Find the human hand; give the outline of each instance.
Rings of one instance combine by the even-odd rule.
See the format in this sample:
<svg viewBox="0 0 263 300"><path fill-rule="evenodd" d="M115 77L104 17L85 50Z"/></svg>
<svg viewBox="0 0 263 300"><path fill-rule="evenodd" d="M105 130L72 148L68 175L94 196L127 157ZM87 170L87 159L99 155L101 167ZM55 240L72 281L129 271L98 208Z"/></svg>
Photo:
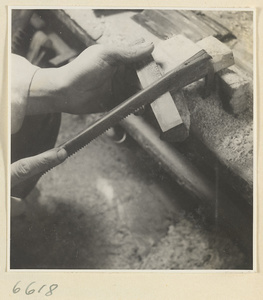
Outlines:
<svg viewBox="0 0 263 300"><path fill-rule="evenodd" d="M101 45L95 45L88 48L81 53L75 60L64 66L58 69L58 77L62 81L60 86L63 86L62 91L63 97L58 98L55 102L55 110L60 111L77 114L88 113L95 113L103 110L103 106L109 102L112 95L112 82L114 75L119 67L130 63L138 61L149 55L153 49L153 43L146 43L142 40L141 42L129 47L118 48L113 46L106 47Z"/></svg>
<svg viewBox="0 0 263 300"><path fill-rule="evenodd" d="M15 188L26 181L32 178L33 176L38 175L58 165L64 161L67 157L67 153L65 149L59 149L54 148L35 156L25 158L12 163L11 168L11 213L12 217L21 214L25 209L25 205L24 201L18 198L16 194L15 198L12 194L12 189Z"/></svg>
<svg viewBox="0 0 263 300"><path fill-rule="evenodd" d="M11 188L12 188L21 183L34 176L35 175L43 173L48 170L62 163L67 157L67 153L65 149L59 149L54 148L54 149L49 150L35 156L24 158L17 161L11 164Z"/></svg>
<svg viewBox="0 0 263 300"><path fill-rule="evenodd" d="M79 114L94 113L103 111L112 97L112 84L113 78L117 70L123 69L127 65L140 60L147 56L152 52L154 47L152 43L146 42L142 39L132 45L123 47L95 45L89 47L85 50L74 60L66 65L59 68L38 68L32 65L22 57L16 55L12 55L12 103L11 107L12 113L12 133L16 132L21 128L25 115L29 115L60 112L65 112L75 114ZM123 89L126 88L122 82L122 72L117 84ZM28 92L28 83L33 73L30 85L30 88Z"/></svg>

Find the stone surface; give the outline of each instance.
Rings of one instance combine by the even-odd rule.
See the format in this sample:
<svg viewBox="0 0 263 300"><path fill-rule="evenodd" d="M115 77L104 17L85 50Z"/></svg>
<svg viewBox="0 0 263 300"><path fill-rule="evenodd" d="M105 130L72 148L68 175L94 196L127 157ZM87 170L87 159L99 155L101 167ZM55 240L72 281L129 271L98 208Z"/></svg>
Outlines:
<svg viewBox="0 0 263 300"><path fill-rule="evenodd" d="M117 145L105 135L100 137L59 166L44 175L33 192L26 200L27 209L25 214L12 220L11 259L11 268L64 269L192 269L200 268L213 269L246 268L246 258L225 234L220 243L213 243L217 236L222 236L219 232L210 232L202 223L185 211L185 207L190 200L177 185L172 185L162 172L160 167L151 160L132 140L128 140L123 144ZM58 144L78 132L92 120L92 115L87 119L82 117L63 115ZM194 206L190 204L192 212Z"/></svg>

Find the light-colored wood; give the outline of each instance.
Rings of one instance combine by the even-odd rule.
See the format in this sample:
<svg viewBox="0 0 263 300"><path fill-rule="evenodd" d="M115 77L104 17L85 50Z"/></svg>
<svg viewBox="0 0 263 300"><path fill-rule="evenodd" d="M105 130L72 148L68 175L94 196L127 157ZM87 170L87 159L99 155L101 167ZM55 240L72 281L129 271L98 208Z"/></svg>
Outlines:
<svg viewBox="0 0 263 300"><path fill-rule="evenodd" d="M226 69L219 72L218 81L218 87L219 95L222 101L225 105L227 109L231 112L235 114L239 114L243 112L248 108L248 104L251 99L252 101L252 91L249 80L243 75L242 77L242 71L235 66Z"/></svg>
<svg viewBox="0 0 263 300"><path fill-rule="evenodd" d="M172 142L179 142L184 140L189 136L190 122L190 113L187 106L185 97L183 91L178 92L166 93L166 98L165 102L161 97L158 101L158 105L156 105L154 101L151 106L158 122L161 128L165 127L166 129L161 131L161 139ZM163 73L166 73L179 65L200 51L202 49L193 42L182 35L177 35L170 39L160 42L156 47L153 53L154 60L158 63ZM179 120L183 121L180 123L177 121Z"/></svg>
<svg viewBox="0 0 263 300"><path fill-rule="evenodd" d="M174 37L159 43L156 47L152 55L155 61L148 62L144 62L144 66L137 70L137 73L143 88L147 87L151 83L162 76L162 74L170 71L178 66L203 49L182 35L178 35ZM151 105L152 110L161 129L161 135L162 139L173 142L177 142L185 140L189 136L190 120L190 114L186 104L185 103L184 94L181 92L177 92L172 95L168 92L163 95L154 101Z"/></svg>
<svg viewBox="0 0 263 300"><path fill-rule="evenodd" d="M164 73L168 72L172 69L179 65L192 56L199 52L203 48L193 42L189 39L182 35L176 35L176 36L161 42L156 46L152 55L154 59L161 67Z"/></svg>
<svg viewBox="0 0 263 300"><path fill-rule="evenodd" d="M234 64L234 57L232 52L231 49L221 42L216 38L211 36L207 37L197 43L198 46L205 50L208 54L212 56L212 62L214 70L214 72L217 72Z"/></svg>
<svg viewBox="0 0 263 300"><path fill-rule="evenodd" d="M151 107L160 127L163 132L167 131L172 128L183 123L183 122L178 111L170 93L167 92L151 103ZM152 59L143 62L145 66L141 66L137 70L137 74L141 84L143 88L148 86L159 78L162 78L162 73L155 61Z"/></svg>
<svg viewBox="0 0 263 300"><path fill-rule="evenodd" d="M213 57L211 61L215 72L225 68L234 64L233 54L229 48L212 36L204 39L196 44L184 36L182 35L178 35L161 42L156 46L152 55L156 63L160 66L163 73L166 73L179 65L198 52L203 49ZM162 131L161 136L164 140L174 142L182 141L189 136L190 120L190 114L186 104L186 100L183 93L178 92L176 93L167 93L151 104L152 110ZM148 66L138 72L138 75L143 87L145 87L151 83L159 75L153 74L158 72L157 66Z"/></svg>

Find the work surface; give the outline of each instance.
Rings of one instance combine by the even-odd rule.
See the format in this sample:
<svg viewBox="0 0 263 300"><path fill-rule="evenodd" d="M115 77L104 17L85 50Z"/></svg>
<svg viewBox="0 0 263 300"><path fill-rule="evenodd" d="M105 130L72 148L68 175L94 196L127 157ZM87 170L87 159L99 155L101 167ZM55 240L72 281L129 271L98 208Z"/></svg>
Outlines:
<svg viewBox="0 0 263 300"><path fill-rule="evenodd" d="M129 139L122 144L116 144L108 137L104 135L99 138L58 167L43 176L37 187L27 199L28 208L25 214L12 220L11 268L78 269L232 269L247 267L247 258L228 237L214 228L205 228L201 218L196 218L198 206L192 204L188 196L176 185L171 183L162 171L133 140ZM80 130L90 120L64 114L58 144Z"/></svg>

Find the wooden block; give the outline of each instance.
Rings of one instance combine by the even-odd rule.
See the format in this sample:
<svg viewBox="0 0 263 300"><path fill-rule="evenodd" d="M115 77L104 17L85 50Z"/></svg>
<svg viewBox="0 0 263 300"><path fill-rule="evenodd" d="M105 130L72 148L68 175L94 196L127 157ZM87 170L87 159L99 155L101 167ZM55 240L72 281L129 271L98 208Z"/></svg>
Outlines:
<svg viewBox="0 0 263 300"><path fill-rule="evenodd" d="M183 141L189 136L190 126L190 113L187 104L187 100L184 94L183 90L181 90L173 94L171 91L172 98L183 122L183 124L181 124L175 127L173 127L166 131L161 133L160 135L161 139L170 142L179 142Z"/></svg>
<svg viewBox="0 0 263 300"><path fill-rule="evenodd" d="M213 66L215 73L234 64L234 58L231 49L217 39L211 36L204 39L196 43L194 43L182 35L177 35L172 38L165 41L161 41L156 47L153 53L154 60L159 64L160 64L164 72L165 73L169 71L202 49L204 50L212 57L211 62Z"/></svg>
<svg viewBox="0 0 263 300"><path fill-rule="evenodd" d="M154 60L141 63L137 71L137 74L142 85L145 88L157 79L161 77L163 73L166 73L173 69L200 51L201 48L188 39L181 35L179 35L165 41L159 43L156 47L152 55ZM161 129L161 138L168 141L177 142L185 140L189 136L190 122L190 115L183 92L180 91L173 94L173 98L170 92L166 93L153 102L151 105L152 110ZM161 68L156 63L157 61Z"/></svg>
<svg viewBox="0 0 263 300"><path fill-rule="evenodd" d="M161 66L164 73L168 72L201 50L201 48L194 43L180 34L174 37L158 44L153 52L153 56L156 62ZM190 124L190 113L187 106L187 102L184 95L183 90L175 93L171 92L171 94L169 93L183 123L179 127L171 126L165 131L161 132L161 139L172 142L177 142L185 140L189 136ZM165 123L165 119L161 121Z"/></svg>
<svg viewBox="0 0 263 300"><path fill-rule="evenodd" d="M154 59L161 67L164 73L168 72L182 63L186 60L194 55L199 52L202 48L184 36L182 35L177 35L170 39L161 42L156 46L152 55Z"/></svg>
<svg viewBox="0 0 263 300"><path fill-rule="evenodd" d="M232 52L231 49L221 42L216 38L211 36L207 37L197 43L198 46L205 50L208 54L212 56L212 62L214 70L214 72L217 72L234 64L234 57Z"/></svg>
<svg viewBox="0 0 263 300"><path fill-rule="evenodd" d="M230 68L220 71L217 78L218 80L218 89L219 95L226 109L234 114L239 114L245 111L248 107L249 100L252 98L252 93L249 80L242 74L241 70L234 66L230 67Z"/></svg>
<svg viewBox="0 0 263 300"><path fill-rule="evenodd" d="M156 47L152 55L156 63L158 63L164 73L168 72L179 65L198 52L203 48L205 50L212 56L211 62L215 71L217 71L228 67L234 64L233 54L229 48L215 38L211 37L206 38L196 44L184 36L182 35L178 35L165 41L161 41ZM158 106L156 106L154 101L151 106L159 124L162 130L161 138L168 141L175 142L184 140L189 135L190 121L190 114L186 102L187 102L183 93L181 92L172 93L171 90L171 98L164 103L160 98ZM176 123L175 119L171 122L172 118L177 118L179 114L183 124L176 127ZM170 107L174 105L179 113L177 114ZM166 105L169 100L170 106ZM149 75L150 69L146 73ZM165 111L169 111L169 113L165 113ZM172 103L171 99L172 97L173 103ZM167 130L163 130L164 127Z"/></svg>
<svg viewBox="0 0 263 300"><path fill-rule="evenodd" d="M169 92L167 92L151 103L151 107L161 129L164 132L183 123L179 113ZM155 61L150 57L142 62L138 63L137 74L143 88L147 87L153 82L162 77L162 73Z"/></svg>

